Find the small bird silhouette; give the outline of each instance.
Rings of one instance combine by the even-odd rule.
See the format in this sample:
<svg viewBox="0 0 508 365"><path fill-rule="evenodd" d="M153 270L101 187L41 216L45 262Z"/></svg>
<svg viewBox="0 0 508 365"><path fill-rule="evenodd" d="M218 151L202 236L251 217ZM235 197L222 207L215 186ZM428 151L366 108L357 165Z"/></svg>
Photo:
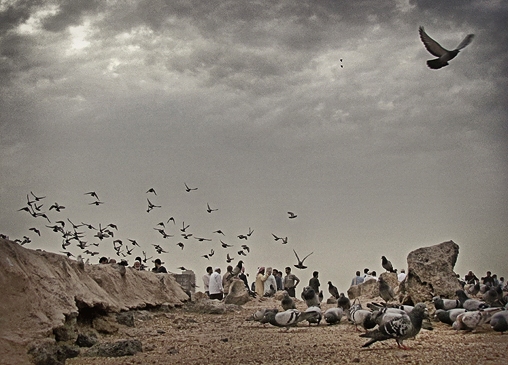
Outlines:
<svg viewBox="0 0 508 365"><path fill-rule="evenodd" d="M226 259L226 262L229 263L233 261L233 258L231 258L228 252Z"/></svg>
<svg viewBox="0 0 508 365"><path fill-rule="evenodd" d="M35 201L39 201L45 198L45 196L36 196L32 191L30 192L33 197L34 197Z"/></svg>
<svg viewBox="0 0 508 365"><path fill-rule="evenodd" d="M185 182L184 185L185 183L186 192L190 192L194 190L196 190L199 188L190 188Z"/></svg>
<svg viewBox="0 0 508 365"><path fill-rule="evenodd" d="M157 208L161 208L161 206L153 204L149 199L147 199L148 205L147 213L149 213L152 209Z"/></svg>
<svg viewBox="0 0 508 365"><path fill-rule="evenodd" d="M226 243L221 240L220 240L222 248L226 248L234 246L232 245L230 245Z"/></svg>
<svg viewBox="0 0 508 365"><path fill-rule="evenodd" d="M243 250L248 251L246 252L250 252L250 250L249 246L248 246L244 244L244 245L241 246Z"/></svg>
<svg viewBox="0 0 508 365"><path fill-rule="evenodd" d="M457 47L456 49L450 51L442 47L442 46L429 36L426 33L423 26L419 26L419 32L420 38L423 43L425 47L430 53L439 58L435 59L429 60L427 62L428 67L432 69L439 69L448 65L448 61L449 61L456 57L460 50L464 48L471 43L474 37L474 34L468 34L464 39Z"/></svg>
<svg viewBox="0 0 508 365"><path fill-rule="evenodd" d="M297 215L290 211L288 212L287 212L289 216L288 218L291 219L293 219L297 217Z"/></svg>
<svg viewBox="0 0 508 365"><path fill-rule="evenodd" d="M40 230L36 229L38 228L33 227L28 229L34 232L40 236L41 236Z"/></svg>
<svg viewBox="0 0 508 365"><path fill-rule="evenodd" d="M88 192L83 195L90 195L92 197L97 198L95 199L100 200L96 192L94 191L90 191L92 192Z"/></svg>
<svg viewBox="0 0 508 365"><path fill-rule="evenodd" d="M176 225L174 217L170 217L166 223L170 223L168 222L173 221L174 225L175 223Z"/></svg>
<svg viewBox="0 0 508 365"><path fill-rule="evenodd" d="M307 267L308 266L304 266L303 263L306 258L312 254L314 253L312 252L306 256L301 260L299 258L295 250L293 248L293 250L298 261L298 264L293 266L299 269L306 269Z"/></svg>
<svg viewBox="0 0 508 365"><path fill-rule="evenodd" d="M65 206L62 206L55 202L54 204L49 207L49 210L55 209L58 213L59 212L63 209L65 209Z"/></svg>
<svg viewBox="0 0 508 365"><path fill-rule="evenodd" d="M275 241L281 240L282 238L283 237L279 237L272 233L272 237L273 236Z"/></svg>
<svg viewBox="0 0 508 365"><path fill-rule="evenodd" d="M179 242L175 245L179 246L183 251L184 247L184 244L182 242Z"/></svg>
<svg viewBox="0 0 508 365"><path fill-rule="evenodd" d="M154 195L158 195L157 194L154 188L151 188L147 190L146 193L153 193Z"/></svg>
<svg viewBox="0 0 508 365"><path fill-rule="evenodd" d="M219 209L212 209L208 203L207 204L207 212L209 213L213 213L211 212L216 211Z"/></svg>
<svg viewBox="0 0 508 365"><path fill-rule="evenodd" d="M214 233L221 234L225 236L225 235L222 230L217 230L212 233Z"/></svg>
<svg viewBox="0 0 508 365"><path fill-rule="evenodd" d="M239 239L243 239L247 240L249 238L245 235L242 234L237 236Z"/></svg>
<svg viewBox="0 0 508 365"><path fill-rule="evenodd" d="M95 201L91 203L88 204L90 205L94 205L99 206L100 204L104 204L104 202L98 200L96 201Z"/></svg>

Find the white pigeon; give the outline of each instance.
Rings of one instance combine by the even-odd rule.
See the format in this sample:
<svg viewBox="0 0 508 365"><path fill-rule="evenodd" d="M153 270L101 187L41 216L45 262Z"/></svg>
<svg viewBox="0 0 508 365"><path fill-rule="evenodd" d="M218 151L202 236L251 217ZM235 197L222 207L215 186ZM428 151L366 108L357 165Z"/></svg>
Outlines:
<svg viewBox="0 0 508 365"><path fill-rule="evenodd" d="M460 44L453 50L448 50L442 47L442 46L429 36L426 33L423 26L419 26L419 32L420 38L423 43L425 47L430 53L438 58L427 61L428 67L432 69L439 69L448 65L448 61L449 61L456 57L460 50L464 48L471 43L474 37L474 34L468 34Z"/></svg>
<svg viewBox="0 0 508 365"><path fill-rule="evenodd" d="M499 312L503 308L487 308L481 310L466 312L459 314L456 319L452 326L452 328L458 331L460 330L473 331L478 327L485 323L489 322L491 318L495 313Z"/></svg>

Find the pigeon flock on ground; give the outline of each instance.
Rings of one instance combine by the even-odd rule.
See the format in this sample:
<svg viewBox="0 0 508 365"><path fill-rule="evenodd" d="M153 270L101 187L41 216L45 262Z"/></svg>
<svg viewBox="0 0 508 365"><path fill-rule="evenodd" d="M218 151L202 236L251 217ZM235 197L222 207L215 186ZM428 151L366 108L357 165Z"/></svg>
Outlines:
<svg viewBox="0 0 508 365"><path fill-rule="evenodd" d="M369 339L360 347L369 347L375 343L392 339L396 342L398 348L409 349L403 341L416 337L422 329L427 330L433 330L429 310L435 309L433 318L438 321L449 325L457 331L477 331L483 324L489 324L492 330L503 333L508 331L508 294L504 295L501 284L494 288L488 285L466 284L463 290L457 290L455 298L448 298L434 297L432 303L435 308L427 308L426 303L418 303L413 306L398 303L391 287L382 275L377 282L379 294L386 302L370 302L363 306L357 298L352 302L329 281L328 290L331 296L327 303L333 303L336 298L338 304L321 313L321 300L317 300L317 295L311 287L304 287L301 293L301 298L308 308L303 312L296 309L295 300L289 296L287 292L283 290L280 302L282 312L277 308L263 309L259 310L246 319L287 329L298 326L300 322L307 322L309 326L314 325L319 326L322 319L329 325L340 324L343 318L357 331L362 332L359 337ZM480 297L474 298L470 296L479 287L476 292ZM387 259L383 256L382 263L386 263ZM389 268L385 267L389 274Z"/></svg>

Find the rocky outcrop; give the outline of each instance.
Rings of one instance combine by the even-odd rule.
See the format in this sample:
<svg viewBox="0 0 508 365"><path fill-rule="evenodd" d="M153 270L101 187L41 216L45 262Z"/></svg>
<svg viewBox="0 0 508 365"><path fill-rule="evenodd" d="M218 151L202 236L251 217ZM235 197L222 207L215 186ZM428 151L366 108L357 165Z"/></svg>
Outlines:
<svg viewBox="0 0 508 365"><path fill-rule="evenodd" d="M379 299L379 292L378 281L375 279L370 279L358 285L354 285L349 288L347 292L349 299L354 299L360 297L371 299ZM397 278L397 273L384 272L378 277L382 277L392 288L396 293L399 284Z"/></svg>
<svg viewBox="0 0 508 365"><path fill-rule="evenodd" d="M224 304L231 304L242 305L250 301L250 297L248 292L243 281L238 279L236 279L231 282L228 295L224 299Z"/></svg>
<svg viewBox="0 0 508 365"><path fill-rule="evenodd" d="M459 251L459 246L451 240L440 244L428 247L420 248L409 253L407 259L408 269L408 273L401 291L403 302L412 303L431 301L434 296L443 296L447 298L454 298L456 290L461 289L456 273L453 270L456 263Z"/></svg>
<svg viewBox="0 0 508 365"><path fill-rule="evenodd" d="M0 303L0 312L7 315L0 315L0 353L5 355L5 364L28 364L29 360L25 348L35 340L49 338L54 342L58 339L76 340L77 334L72 328L76 318L91 322L100 315L114 314L133 309L152 308L167 303L180 305L189 298L171 274L156 274L124 267L125 273L116 265L84 265L63 255L27 249L10 241L0 239L0 286L2 290L2 299ZM35 351L34 354L47 353L62 359L62 348L48 346L45 351Z"/></svg>

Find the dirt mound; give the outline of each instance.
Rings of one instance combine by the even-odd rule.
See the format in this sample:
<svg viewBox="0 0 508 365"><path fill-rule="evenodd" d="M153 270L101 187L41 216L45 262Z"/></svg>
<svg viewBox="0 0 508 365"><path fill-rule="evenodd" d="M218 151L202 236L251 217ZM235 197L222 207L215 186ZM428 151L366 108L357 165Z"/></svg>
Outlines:
<svg viewBox="0 0 508 365"><path fill-rule="evenodd" d="M26 346L36 340L52 336L54 329L62 326L67 318L78 316L83 312L98 311L104 313L117 313L124 310L156 307L165 303L172 304L181 304L189 298L171 274L155 274L151 272L138 271L115 264L111 265L91 265L81 264L62 255L41 251L30 250L10 241L0 239L0 286L2 290L0 304L0 350L6 364L21 364L28 363Z"/></svg>

